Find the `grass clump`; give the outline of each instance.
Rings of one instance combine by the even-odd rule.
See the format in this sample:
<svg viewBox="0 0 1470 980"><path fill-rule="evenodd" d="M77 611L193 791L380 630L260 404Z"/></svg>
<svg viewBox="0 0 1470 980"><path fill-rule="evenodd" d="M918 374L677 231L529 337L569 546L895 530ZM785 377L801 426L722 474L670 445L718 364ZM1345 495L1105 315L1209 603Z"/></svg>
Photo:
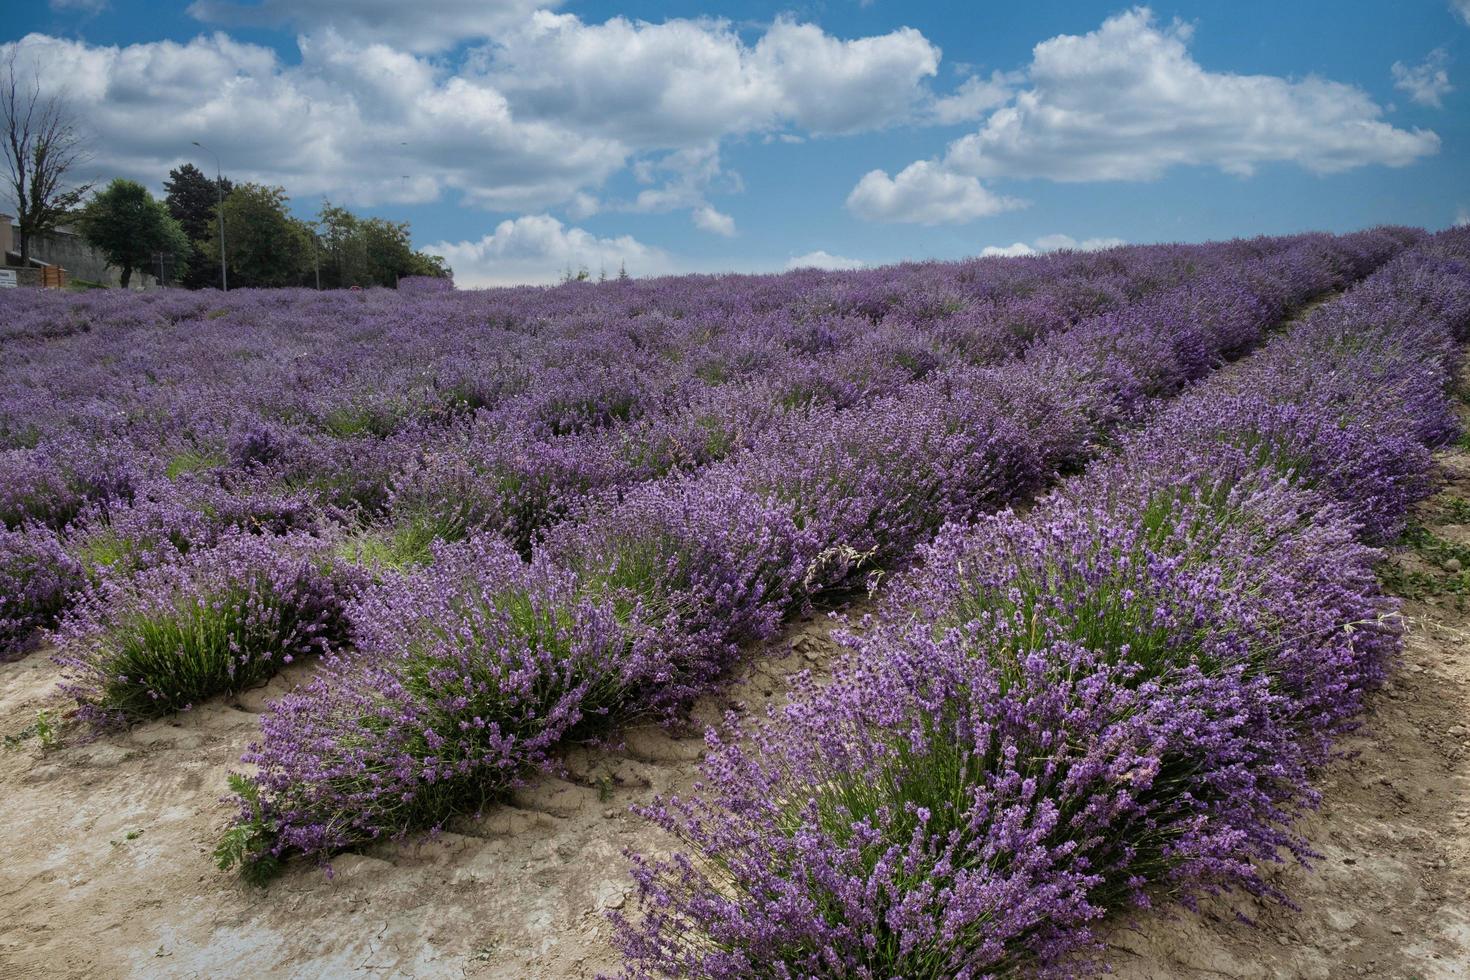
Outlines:
<svg viewBox="0 0 1470 980"><path fill-rule="evenodd" d="M1379 564L1378 573L1380 580L1387 591L1406 598L1420 600L1436 597L1453 597L1457 606L1462 606L1466 596L1470 596L1470 547L1447 540L1417 521L1410 523L1397 544L1412 554L1426 567L1418 568L1392 557Z"/></svg>
<svg viewBox="0 0 1470 980"><path fill-rule="evenodd" d="M323 652L345 642L347 630L345 612L346 580L285 545L249 534L231 533L212 548L193 551L176 562L103 576L83 597L57 633L60 661L70 672L65 688L81 704L84 714L98 721L133 721L183 710L211 696L240 691L265 679L298 658Z"/></svg>
<svg viewBox="0 0 1470 980"><path fill-rule="evenodd" d="M433 559L433 547L436 542L456 540L458 528L450 528L451 534L446 536L443 529L431 520L412 518L397 524L373 525L359 530L337 542L332 553L341 559L356 565L385 569L396 572L405 572L417 566L429 564Z"/></svg>
<svg viewBox="0 0 1470 980"><path fill-rule="evenodd" d="M44 751L55 747L59 741L59 724L51 712L43 709L37 712L31 725L14 734L5 736L3 742L6 749L17 749L27 741L34 739Z"/></svg>
<svg viewBox="0 0 1470 980"><path fill-rule="evenodd" d="M176 454L169 459L165 467L165 474L171 480L176 480L185 475L208 471L227 465L229 461L225 454L212 452L187 451Z"/></svg>

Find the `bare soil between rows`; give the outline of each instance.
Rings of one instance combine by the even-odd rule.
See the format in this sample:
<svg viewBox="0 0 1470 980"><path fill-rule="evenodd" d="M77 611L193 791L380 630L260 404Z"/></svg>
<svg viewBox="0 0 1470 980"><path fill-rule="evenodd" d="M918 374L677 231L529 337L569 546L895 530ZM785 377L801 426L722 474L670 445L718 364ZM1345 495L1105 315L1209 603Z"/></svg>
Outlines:
<svg viewBox="0 0 1470 980"><path fill-rule="evenodd" d="M827 665L835 654L832 618L814 614L794 623L777 639L755 650L732 687L698 705L689 736L645 726L626 733L621 748L570 749L563 778L540 778L477 820L461 819L436 837L384 844L335 860L331 877L308 865L296 866L262 892L214 869L209 854L230 816L225 778L257 731L260 709L309 674L302 666L239 698L86 742L65 729L59 746L45 747L33 736L0 753L0 977L570 977L589 977L618 968L605 913L630 901L625 848L659 854L674 843L628 807L692 788L704 742L692 732L731 709L756 710L785 696L791 674ZM1463 597L1440 595L1404 604L1409 632L1402 664L1321 782L1323 806L1302 825L1321 858L1311 871L1290 864L1271 870L1270 878L1300 906L1299 911L1234 895L1205 902L1199 912L1157 912L1106 924L1110 967L1123 978L1322 977L1450 978L1470 975L1470 618ZM18 736L42 710L64 711L55 691L58 670L43 651L0 668L0 734ZM1442 491L1420 509L1425 526L1447 540L1470 545L1470 531L1447 501L1470 500L1470 452L1441 452ZM1409 569L1423 559L1408 550L1392 559Z"/></svg>

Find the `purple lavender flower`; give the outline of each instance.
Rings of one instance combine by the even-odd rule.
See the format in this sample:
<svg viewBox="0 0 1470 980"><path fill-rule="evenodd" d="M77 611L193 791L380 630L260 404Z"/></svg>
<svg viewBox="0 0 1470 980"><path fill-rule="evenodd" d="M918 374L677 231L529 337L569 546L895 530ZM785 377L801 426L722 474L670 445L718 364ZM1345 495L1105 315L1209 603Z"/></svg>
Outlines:
<svg viewBox="0 0 1470 980"><path fill-rule="evenodd" d="M1390 665L1399 641L1392 602L1380 594L1367 541L1391 537L1410 503L1427 492L1428 444L1452 432L1446 394L1470 325L1470 231L1435 235L1234 368L1210 378L1125 440L1118 451L1042 500L1023 520L1009 513L946 529L885 598L881 613L825 687L801 686L790 707L714 733L698 797L658 801L646 815L683 840L685 851L663 860L635 858L639 917L613 916L629 976L993 976L1030 966L1077 974L1096 962L1092 924L1111 909L1232 888L1270 894L1254 862L1310 855L1289 824L1317 799L1309 780ZM1068 333L1028 365L1081 394L1074 417L1102 434L1220 357L1254 344L1265 324L1203 330L1197 317L1147 338L1110 329ZM1363 274L1394 250L1389 240L1343 251L1316 239L1301 253L1270 256L1245 278L1266 316L1296 309L1318 288Z"/></svg>
<svg viewBox="0 0 1470 980"><path fill-rule="evenodd" d="M351 577L325 563L318 546L307 540L274 540L233 529L211 547L194 549L170 562L98 568L96 579L81 595L54 634L58 661L67 671L63 689L77 700L86 714L100 723L134 720L182 710L211 696L242 690L274 674L293 660L326 652L346 641L345 600L353 586Z"/></svg>
<svg viewBox="0 0 1470 980"><path fill-rule="evenodd" d="M68 555L56 534L43 526L33 525L17 531L0 528L0 662L28 651L37 640L41 630L54 625L84 581L82 567Z"/></svg>

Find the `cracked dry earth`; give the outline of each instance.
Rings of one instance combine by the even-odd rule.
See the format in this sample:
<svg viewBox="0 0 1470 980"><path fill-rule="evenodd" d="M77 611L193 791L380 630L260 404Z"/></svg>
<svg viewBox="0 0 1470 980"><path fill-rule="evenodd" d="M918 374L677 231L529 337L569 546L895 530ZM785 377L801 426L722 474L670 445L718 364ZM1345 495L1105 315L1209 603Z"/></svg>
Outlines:
<svg viewBox="0 0 1470 980"><path fill-rule="evenodd" d="M604 912L623 906L631 890L623 848L659 853L673 842L627 809L658 794L689 790L704 743L650 727L628 731L619 750L575 748L565 755L565 778L541 778L478 820L461 819L435 838L382 845L337 859L331 879L309 866L296 866L261 893L212 868L208 855L228 816L225 776L255 732L262 705L308 675L300 667L239 698L85 743L66 730L54 748L24 738L0 756L0 977L591 977L617 968ZM1351 754L1322 775L1323 807L1304 822L1307 837L1322 857L1313 871L1285 865L1270 874L1301 911L1235 896L1203 903L1200 913L1153 914L1108 926L1109 962L1124 979L1383 976L1387 978L1470 977L1470 595L1470 570L1457 567L1455 546L1470 547L1470 451L1441 452L1442 487L1418 515L1437 546L1399 549L1392 558L1399 581L1411 584L1404 611L1410 627L1402 665L1387 688L1375 695L1359 732L1342 747ZM753 711L784 696L791 673L824 667L835 650L832 619L816 614L793 624L780 638L753 652L735 685L696 708L692 733L733 707ZM17 736L43 708L58 712L56 669L43 652L0 668L0 734Z"/></svg>

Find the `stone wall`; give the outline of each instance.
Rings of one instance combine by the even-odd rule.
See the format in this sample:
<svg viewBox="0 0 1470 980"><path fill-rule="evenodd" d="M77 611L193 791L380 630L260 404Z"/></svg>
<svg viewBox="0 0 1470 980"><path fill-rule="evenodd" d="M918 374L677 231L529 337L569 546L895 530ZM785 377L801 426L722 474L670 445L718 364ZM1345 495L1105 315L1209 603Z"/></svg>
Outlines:
<svg viewBox="0 0 1470 980"><path fill-rule="evenodd" d="M49 264L58 265L67 270L68 278L74 280L80 279L115 286L120 284L119 271L108 266L104 258L89 246L78 236L63 230L32 237L30 244L31 256ZM135 270L134 277L135 286L139 277Z"/></svg>

